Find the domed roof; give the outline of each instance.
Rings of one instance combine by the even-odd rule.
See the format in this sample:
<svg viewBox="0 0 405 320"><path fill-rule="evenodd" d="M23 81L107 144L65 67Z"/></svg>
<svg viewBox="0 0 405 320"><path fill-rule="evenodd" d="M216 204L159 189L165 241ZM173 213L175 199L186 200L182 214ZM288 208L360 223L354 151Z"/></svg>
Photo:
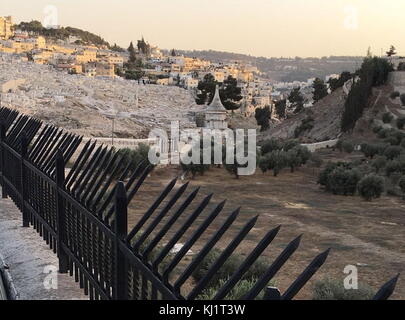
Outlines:
<svg viewBox="0 0 405 320"><path fill-rule="evenodd" d="M210 105L208 106L207 111L222 112L226 112L226 110L221 101L220 95L219 92L219 88L217 84L216 88L215 95Z"/></svg>

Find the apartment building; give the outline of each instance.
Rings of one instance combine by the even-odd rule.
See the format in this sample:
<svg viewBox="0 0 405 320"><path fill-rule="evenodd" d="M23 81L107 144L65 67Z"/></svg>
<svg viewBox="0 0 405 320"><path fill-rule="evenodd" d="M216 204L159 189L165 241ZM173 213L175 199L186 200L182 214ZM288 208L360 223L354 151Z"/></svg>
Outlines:
<svg viewBox="0 0 405 320"><path fill-rule="evenodd" d="M97 52L96 50L88 49L82 49L84 50L80 50L76 51L75 57L78 64L83 64L97 61Z"/></svg>
<svg viewBox="0 0 405 320"><path fill-rule="evenodd" d="M99 76L115 78L115 65L110 63L103 63L97 62L96 65L96 75Z"/></svg>
<svg viewBox="0 0 405 320"><path fill-rule="evenodd" d="M14 36L13 23L11 15L6 17L0 17L0 39L7 40Z"/></svg>

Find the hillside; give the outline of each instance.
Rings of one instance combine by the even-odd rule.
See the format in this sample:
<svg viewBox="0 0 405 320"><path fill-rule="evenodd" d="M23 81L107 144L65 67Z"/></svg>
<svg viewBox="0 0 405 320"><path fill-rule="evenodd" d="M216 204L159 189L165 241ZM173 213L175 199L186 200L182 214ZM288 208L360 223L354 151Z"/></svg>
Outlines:
<svg viewBox="0 0 405 320"><path fill-rule="evenodd" d="M76 28L70 27L50 28L46 28L38 21L32 21L30 22L21 22L20 24L16 25L16 29L29 32L41 36L56 40L65 40L72 36L80 38L83 44L101 46L110 46L108 42L101 37L90 32L86 31Z"/></svg>
<svg viewBox="0 0 405 320"><path fill-rule="evenodd" d="M363 59L363 57L341 57L334 56L319 58L302 58L298 57L292 58L275 58L257 57L249 55L210 50L198 51L189 51L175 50L179 53L187 56L201 58L215 62L234 61L239 61L250 64L257 67L267 77L275 81L287 82L298 81L306 81L310 78L316 77L323 78L328 75L333 74L339 74L343 71L347 71L354 72Z"/></svg>
<svg viewBox="0 0 405 320"><path fill-rule="evenodd" d="M190 112L199 112L202 108L196 105L194 100L188 91L177 87L173 87L153 85L138 85L133 81L117 79L91 78L79 75L69 75L50 69L46 66L29 63L16 63L0 60L0 84L17 83L6 89L2 88L2 106L6 106L36 117L41 120L69 130L74 133L88 137L111 137L112 122L111 115L115 118L114 129L114 135L119 138L146 138L150 130L154 128L160 128L169 129L172 121L179 121L182 128L195 127L195 122Z"/></svg>
<svg viewBox="0 0 405 320"><path fill-rule="evenodd" d="M311 108L299 114L295 115L272 128L263 134L263 138L274 137L286 139L294 138L294 133L297 127L301 125L302 121L310 117L314 119L313 124L314 126L312 130L306 131L300 135L300 139L305 142L318 142L337 138L340 133L342 113L343 113L345 100L345 96L342 87L329 95L317 103Z"/></svg>
<svg viewBox="0 0 405 320"><path fill-rule="evenodd" d="M375 135L372 131L372 125L381 126L387 128L395 128L395 119L405 116L405 110L401 105L400 98L392 99L389 96L395 91L401 93L405 93L405 72L391 72L389 76L388 81L385 85L374 87L368 103L368 107L364 109L363 115L357 122L353 130L346 133L341 133L341 122L344 109L345 99L345 95L343 89L339 89L329 95L317 103L311 108L276 125L262 135L263 138L274 137L286 139L294 138L294 133L297 127L299 127L305 119L313 118L313 128L302 133L299 137L303 142L318 142L337 138L341 136L357 140L365 140L372 139ZM393 122L389 124L384 123L382 119L384 114L388 112L392 114Z"/></svg>

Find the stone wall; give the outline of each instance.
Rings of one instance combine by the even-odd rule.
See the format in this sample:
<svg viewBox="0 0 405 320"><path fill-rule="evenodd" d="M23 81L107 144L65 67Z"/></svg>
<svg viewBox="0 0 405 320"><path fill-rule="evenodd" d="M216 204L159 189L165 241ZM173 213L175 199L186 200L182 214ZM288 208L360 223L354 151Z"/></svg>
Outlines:
<svg viewBox="0 0 405 320"><path fill-rule="evenodd" d="M339 140L337 139L334 140L330 140L316 143L310 144L302 144L302 146L308 147L309 151L314 152L321 149L330 148L335 147Z"/></svg>

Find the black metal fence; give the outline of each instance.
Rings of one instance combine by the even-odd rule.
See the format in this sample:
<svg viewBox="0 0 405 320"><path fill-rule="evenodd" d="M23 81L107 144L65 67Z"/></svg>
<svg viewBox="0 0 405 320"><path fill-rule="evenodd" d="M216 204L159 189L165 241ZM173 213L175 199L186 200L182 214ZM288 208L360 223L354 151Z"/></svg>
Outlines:
<svg viewBox="0 0 405 320"><path fill-rule="evenodd" d="M209 195L196 204L179 228L173 230L175 224L197 198L199 188L187 194L188 183L175 189L177 179L171 181L152 204L132 230L128 231L128 205L135 196L150 172L152 167L141 164L135 169L112 148L96 146L96 142L89 141L83 147L69 171L66 166L81 144L82 138L9 109L1 107L0 163L3 198L10 196L22 213L23 227L33 226L54 252L58 255L60 273L69 273L91 299L137 300L142 299L194 300L202 294L218 271L232 255L256 224L258 217L253 218L244 225L229 244L212 263L203 277L184 293L183 287L203 260L220 241L238 218L239 209L226 216L209 240L204 242L195 257L184 265L180 274L174 280L171 273L182 262L189 251L201 238L219 215L224 216L223 210L225 202L218 204L199 224L197 220L207 208L213 195ZM243 299L255 299L260 296L265 299L280 300L291 300L324 263L328 256L329 250L318 255L282 295L276 288L267 287L270 281L298 248L301 240L300 236L288 244L282 252L247 292ZM280 227L269 231L226 282L214 294L214 300L225 299L278 234ZM388 299L393 292L397 281L397 276L381 288L374 299ZM192 231L179 251L173 254L172 250L178 242L193 227ZM171 230L171 235L166 242L161 241L168 235Z"/></svg>

